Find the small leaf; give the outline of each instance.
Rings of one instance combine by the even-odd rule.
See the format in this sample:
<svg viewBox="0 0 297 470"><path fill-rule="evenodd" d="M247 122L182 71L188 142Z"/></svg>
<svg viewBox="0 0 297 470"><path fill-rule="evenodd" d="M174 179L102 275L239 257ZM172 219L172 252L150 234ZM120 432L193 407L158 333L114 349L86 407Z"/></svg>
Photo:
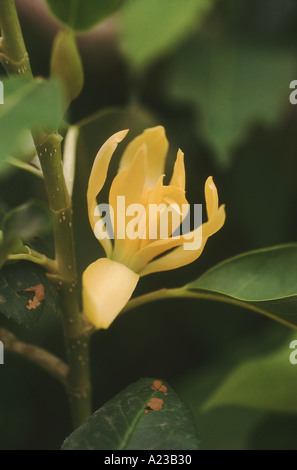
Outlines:
<svg viewBox="0 0 297 470"><path fill-rule="evenodd" d="M282 413L297 413L297 401L296 397L297 377L295 366L290 363L290 339L283 347L276 352L270 353L264 356L244 362L235 368L203 405L203 410L207 411L216 407L229 405L240 406L267 411Z"/></svg>
<svg viewBox="0 0 297 470"><path fill-rule="evenodd" d="M8 212L3 219L3 228L4 240L10 241L20 239L25 242L29 241L34 237L43 235L49 232L52 227L52 219L47 205L40 201L36 201L32 200Z"/></svg>
<svg viewBox="0 0 297 470"><path fill-rule="evenodd" d="M2 240L0 236L0 268L4 265L7 259L8 255L13 254L19 254L24 252L25 248L21 240L19 239L12 240L8 241L4 240L2 235Z"/></svg>
<svg viewBox="0 0 297 470"><path fill-rule="evenodd" d="M84 31L90 29L116 11L122 3L122 0L87 0L89 1L81 0L46 0L48 7L58 20L65 24L75 31Z"/></svg>
<svg viewBox="0 0 297 470"><path fill-rule="evenodd" d="M205 16L214 4L213 0L187 0L186 2L182 0L139 0L135 1L131 0L124 4L121 14L123 41L123 46L124 50L134 66L139 67L143 67L178 44L196 27L201 24Z"/></svg>
<svg viewBox="0 0 297 470"><path fill-rule="evenodd" d="M8 318L12 319L18 323L27 327L35 325L42 315L48 313L52 314L57 312L58 308L58 303L56 295L54 294L47 278L44 270L32 263L26 262L18 262L3 267L0 272L0 312Z"/></svg>
<svg viewBox="0 0 297 470"><path fill-rule="evenodd" d="M76 98L80 93L82 89L84 81L84 77L83 68L79 52L77 46L75 38L71 30L60 30L55 38L52 51L51 62L51 77L60 79L65 89L67 104Z"/></svg>
<svg viewBox="0 0 297 470"><path fill-rule="evenodd" d="M85 423L67 438L62 448L64 450L143 450L147 449L154 450L198 450L198 441L192 416L188 408L177 396L167 384L151 379L142 379L132 384L113 398L101 408Z"/></svg>
<svg viewBox="0 0 297 470"><path fill-rule="evenodd" d="M211 269L195 281L184 287L199 297L199 293L210 294L214 300L233 303L253 310L268 316L295 329L297 325L297 244L288 244L255 251L243 254L225 261Z"/></svg>
<svg viewBox="0 0 297 470"><path fill-rule="evenodd" d="M32 200L6 213L2 222L2 229L0 239L0 269L5 262L8 254L20 254L26 252L23 242L28 244L33 238L47 234L52 229L52 219L47 205L40 201L36 201Z"/></svg>
<svg viewBox="0 0 297 470"><path fill-rule="evenodd" d="M24 246L22 242L17 236L10 238L4 238L4 234L2 230L0 230L0 268L3 266L6 261L9 254L16 254L23 253L24 251Z"/></svg>
<svg viewBox="0 0 297 470"><path fill-rule="evenodd" d="M5 242L4 241L3 232L4 231L0 230L0 268L2 267L5 262L10 248L10 244L8 244Z"/></svg>
<svg viewBox="0 0 297 470"><path fill-rule="evenodd" d="M20 146L19 138L26 129L33 129L38 127L47 126L55 129L58 125L62 116L63 102L63 96L60 84L55 81L34 81L21 77L2 80L4 85L5 95L4 104L0 106L0 139L1 143L0 150L0 170L7 165L5 160L14 150Z"/></svg>

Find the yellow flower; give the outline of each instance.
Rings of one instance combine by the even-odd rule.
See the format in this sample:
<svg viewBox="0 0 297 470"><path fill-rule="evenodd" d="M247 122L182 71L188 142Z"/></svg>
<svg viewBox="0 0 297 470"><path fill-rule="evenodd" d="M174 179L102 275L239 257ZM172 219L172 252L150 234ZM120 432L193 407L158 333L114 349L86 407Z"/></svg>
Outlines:
<svg viewBox="0 0 297 470"><path fill-rule="evenodd" d="M168 149L168 144L163 127L159 126L147 130L130 142L123 154L120 161L118 173L113 180L109 193L109 205L112 209L114 217L110 219L115 239L107 236L99 240L105 250L106 258L99 259L87 267L83 275L83 296L84 312L96 328L108 328L129 300L141 276L157 272L175 269L195 261L201 254L208 238L215 233L223 226L225 219L225 210L223 205L219 207L217 189L211 177L205 182L205 195L208 220L201 226L196 228L186 235L176 235L176 230L185 219L187 214L182 208L189 206L185 197L185 178L184 155L179 149L169 185L163 185L165 160ZM96 227L107 229L107 224L97 207L97 197L105 182L111 158L117 146L124 138L128 131L124 130L111 136L100 149L95 159L89 181L87 196L89 218L92 229L96 235ZM162 237L160 231L165 216L167 220L168 236ZM132 211L124 213L123 209L118 207L118 202L124 198L125 207L132 207ZM190 239L200 241L194 250L186 246ZM154 218L149 208L161 205L164 209L154 213ZM163 210L169 207L175 208L174 212L180 216L177 220L172 213ZM135 210L138 214L138 218L133 217ZM122 233L121 221L126 232ZM132 236L136 231L138 236ZM142 206L143 211L139 212Z"/></svg>

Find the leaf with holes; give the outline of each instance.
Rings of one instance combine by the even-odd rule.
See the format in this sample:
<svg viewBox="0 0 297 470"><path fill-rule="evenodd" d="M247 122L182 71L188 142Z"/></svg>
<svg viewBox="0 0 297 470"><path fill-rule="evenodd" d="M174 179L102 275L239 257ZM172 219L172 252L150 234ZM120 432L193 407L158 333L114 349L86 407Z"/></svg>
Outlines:
<svg viewBox="0 0 297 470"><path fill-rule="evenodd" d="M67 438L62 448L64 450L143 450L147 449L154 450L198 450L198 441L192 415L186 405L182 402L168 385L159 380L146 378L132 384L113 398L91 416L91 418Z"/></svg>

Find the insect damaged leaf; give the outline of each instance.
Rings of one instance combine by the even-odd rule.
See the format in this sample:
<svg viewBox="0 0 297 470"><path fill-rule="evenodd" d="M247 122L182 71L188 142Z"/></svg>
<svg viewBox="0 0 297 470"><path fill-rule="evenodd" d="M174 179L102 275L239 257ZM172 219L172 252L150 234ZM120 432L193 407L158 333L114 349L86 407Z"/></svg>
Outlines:
<svg viewBox="0 0 297 470"><path fill-rule="evenodd" d="M145 408L144 413L147 414L151 411L158 411L162 410L164 404L164 400L160 398L154 397L148 401L148 402Z"/></svg>
<svg viewBox="0 0 297 470"><path fill-rule="evenodd" d="M51 287L43 269L30 262L19 262L8 265L5 265L0 271L0 313L4 314L6 317L14 320L18 323L27 327L34 326L41 316L47 312L56 312L59 307L57 298Z"/></svg>
<svg viewBox="0 0 297 470"><path fill-rule="evenodd" d="M29 299L28 305L25 307L29 310L39 308L37 307L41 306L41 302L45 299L45 291L44 286L41 282L35 286L30 287L26 289L25 288L25 292L34 292L34 296L33 299Z"/></svg>
<svg viewBox="0 0 297 470"><path fill-rule="evenodd" d="M169 385L158 379L144 378L130 385L100 408L81 426L72 433L66 440L62 448L64 450L143 450L147 449L154 450L197 450L199 446L196 427L191 413L186 404L182 402Z"/></svg>

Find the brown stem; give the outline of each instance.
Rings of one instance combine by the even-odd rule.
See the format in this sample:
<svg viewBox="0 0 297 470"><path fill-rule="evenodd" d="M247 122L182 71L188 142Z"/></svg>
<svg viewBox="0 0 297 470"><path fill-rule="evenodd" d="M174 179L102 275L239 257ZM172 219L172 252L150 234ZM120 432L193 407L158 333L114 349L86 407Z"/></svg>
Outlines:
<svg viewBox="0 0 297 470"><path fill-rule="evenodd" d="M24 343L16 338L12 333L5 329L0 329L0 338L3 343L5 352L8 351L23 356L49 373L54 377L65 387L67 387L67 378L69 370L68 366L61 360L47 351L34 345Z"/></svg>

